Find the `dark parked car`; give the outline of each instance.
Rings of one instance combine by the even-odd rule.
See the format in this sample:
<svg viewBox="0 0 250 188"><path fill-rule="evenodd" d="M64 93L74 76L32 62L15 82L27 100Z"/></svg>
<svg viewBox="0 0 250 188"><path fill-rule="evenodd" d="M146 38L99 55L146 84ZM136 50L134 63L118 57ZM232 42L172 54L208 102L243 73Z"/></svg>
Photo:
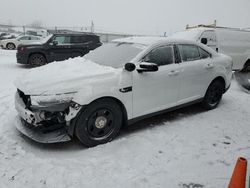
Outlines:
<svg viewBox="0 0 250 188"><path fill-rule="evenodd" d="M31 44L21 45L18 46L16 55L17 59L17 63L23 64L27 64L35 66L39 66L55 61L60 61L79 56L83 56L91 50L93 50L98 47L102 44L99 39L99 36L91 33L76 33L72 34L66 33L68 34L54 34L47 37L40 41Z"/></svg>

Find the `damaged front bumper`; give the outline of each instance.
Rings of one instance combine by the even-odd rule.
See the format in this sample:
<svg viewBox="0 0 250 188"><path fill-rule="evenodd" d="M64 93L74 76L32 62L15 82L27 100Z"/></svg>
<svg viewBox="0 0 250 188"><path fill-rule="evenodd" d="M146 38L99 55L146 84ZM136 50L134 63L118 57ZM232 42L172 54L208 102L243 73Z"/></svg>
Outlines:
<svg viewBox="0 0 250 188"><path fill-rule="evenodd" d="M21 133L35 141L42 143L48 143L65 142L70 140L73 134L74 126L74 119L80 110L81 110L82 106L75 103L70 102L66 102L52 105L48 103L48 106L31 106L30 96L26 96L21 91L17 91L15 98L15 106L18 113L20 117L16 121L16 127Z"/></svg>
<svg viewBox="0 0 250 188"><path fill-rule="evenodd" d="M62 127L52 131L46 132L48 131L44 131L38 128L33 126L19 117L17 117L15 124L16 127L18 131L19 131L24 135L37 142L42 143L49 143L66 142L71 140L71 136L69 135L67 130L66 127Z"/></svg>

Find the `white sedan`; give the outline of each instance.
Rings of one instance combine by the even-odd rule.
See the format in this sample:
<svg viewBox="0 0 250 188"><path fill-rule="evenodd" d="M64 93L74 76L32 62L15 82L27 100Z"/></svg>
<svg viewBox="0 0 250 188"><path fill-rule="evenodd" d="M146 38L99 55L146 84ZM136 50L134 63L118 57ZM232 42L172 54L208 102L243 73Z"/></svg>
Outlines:
<svg viewBox="0 0 250 188"><path fill-rule="evenodd" d="M16 38L2 40L0 41L0 45L1 47L6 49L13 50L17 48L19 46L17 45L23 44L27 44L33 42L38 41L42 39L43 38L35 36L31 36L25 35L27 36L20 36Z"/></svg>
<svg viewBox="0 0 250 188"><path fill-rule="evenodd" d="M57 62L32 70L15 82L18 89L16 96L16 108L20 117L16 125L18 130L35 141L45 143L68 141L75 135L85 146L93 146L111 141L119 132L122 125L131 124L142 119L171 110L195 103L200 103L207 109L215 109L221 101L222 96L230 86L232 74L232 58L217 53L207 46L194 42L182 40L174 40L162 38L148 38L134 37L119 40L104 45L91 52L82 58L77 58L58 63Z"/></svg>

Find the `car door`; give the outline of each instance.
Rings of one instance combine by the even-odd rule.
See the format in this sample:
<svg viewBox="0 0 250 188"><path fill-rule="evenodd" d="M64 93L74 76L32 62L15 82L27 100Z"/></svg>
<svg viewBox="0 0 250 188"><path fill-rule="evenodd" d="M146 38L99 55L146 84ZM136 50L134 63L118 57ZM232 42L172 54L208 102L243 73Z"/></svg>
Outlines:
<svg viewBox="0 0 250 188"><path fill-rule="evenodd" d="M92 42L88 40L87 35L86 36L82 35L74 35L76 36L71 36L71 41L72 45L71 48L71 52L70 57L84 56L87 52L88 54L89 49L88 47L88 43Z"/></svg>
<svg viewBox="0 0 250 188"><path fill-rule="evenodd" d="M26 36L26 39L21 43L25 44L29 44L33 42L38 40L37 37L30 36Z"/></svg>
<svg viewBox="0 0 250 188"><path fill-rule="evenodd" d="M179 104L181 104L193 101L201 98L204 97L206 91L209 85L214 77L214 64L213 59L209 53L200 47L195 45L185 44L180 44L179 43L178 48L182 61L180 64L181 74L181 83L179 99Z"/></svg>
<svg viewBox="0 0 250 188"><path fill-rule="evenodd" d="M155 48L148 53L140 62L147 62L154 63L158 65L158 71L154 72L144 72L140 73L137 71L133 71L133 114L134 118L159 111L176 105L178 99L180 82L179 68L179 64L176 62L174 54L175 50L173 45L163 45Z"/></svg>
<svg viewBox="0 0 250 188"><path fill-rule="evenodd" d="M68 59L70 56L71 49L70 36L66 35L57 35L53 37L51 42L49 44L49 54L51 61L60 61Z"/></svg>

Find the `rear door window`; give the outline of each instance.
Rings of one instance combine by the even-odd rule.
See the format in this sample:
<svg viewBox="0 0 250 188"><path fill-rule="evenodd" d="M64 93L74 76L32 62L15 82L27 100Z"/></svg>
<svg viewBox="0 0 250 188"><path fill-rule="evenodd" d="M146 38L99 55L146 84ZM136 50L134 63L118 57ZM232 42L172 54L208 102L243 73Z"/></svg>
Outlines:
<svg viewBox="0 0 250 188"><path fill-rule="evenodd" d="M194 61L200 59L200 55L198 47L194 45L189 45L183 44L185 45L178 45L179 53L180 51L181 58L183 62L192 61Z"/></svg>
<svg viewBox="0 0 250 188"><path fill-rule="evenodd" d="M89 41L87 37L88 36L71 36L71 43L85 43Z"/></svg>

